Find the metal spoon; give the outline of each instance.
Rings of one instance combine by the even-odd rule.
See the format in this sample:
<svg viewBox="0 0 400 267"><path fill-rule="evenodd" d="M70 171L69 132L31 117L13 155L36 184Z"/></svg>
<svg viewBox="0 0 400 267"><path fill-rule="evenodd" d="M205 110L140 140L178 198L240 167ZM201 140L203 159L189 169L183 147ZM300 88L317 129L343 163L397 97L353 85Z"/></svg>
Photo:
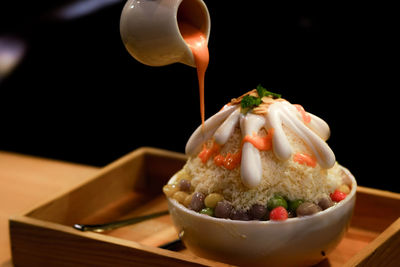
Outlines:
<svg viewBox="0 0 400 267"><path fill-rule="evenodd" d="M150 214L142 216L130 218L123 220L112 222L101 224L95 224L91 225L87 224L74 224L74 228L81 231L85 231L102 232L109 230L111 230L128 225L137 223L150 219L158 217L165 215L169 213L168 210Z"/></svg>

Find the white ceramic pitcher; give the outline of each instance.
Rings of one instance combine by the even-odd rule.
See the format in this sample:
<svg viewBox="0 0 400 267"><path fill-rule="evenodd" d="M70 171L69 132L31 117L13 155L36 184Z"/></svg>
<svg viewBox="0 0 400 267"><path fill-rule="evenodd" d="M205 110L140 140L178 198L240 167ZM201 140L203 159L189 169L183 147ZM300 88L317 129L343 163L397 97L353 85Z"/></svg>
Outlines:
<svg viewBox="0 0 400 267"><path fill-rule="evenodd" d="M178 21L182 20L200 29L205 35L208 41L210 30L210 18L208 10L205 4L202 0L128 0L125 5L122 12L120 22L120 31L123 42L126 48L135 59L144 64L152 66L162 66L179 62L190 66L195 67L195 63L193 55L190 49L184 40L179 30Z"/></svg>

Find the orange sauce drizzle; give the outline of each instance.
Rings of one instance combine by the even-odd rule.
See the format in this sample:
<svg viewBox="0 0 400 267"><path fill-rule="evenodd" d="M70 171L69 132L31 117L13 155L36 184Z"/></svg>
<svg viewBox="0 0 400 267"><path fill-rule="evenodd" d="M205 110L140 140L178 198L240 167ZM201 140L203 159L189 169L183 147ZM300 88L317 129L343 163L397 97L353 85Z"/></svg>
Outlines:
<svg viewBox="0 0 400 267"><path fill-rule="evenodd" d="M241 148L237 153L228 153L224 156L219 153L220 149L220 145L214 142L211 148L207 148L205 143L202 150L198 156L204 164L214 155L215 155L213 159L216 166L224 167L229 170L232 170L239 166L241 162L242 150ZM263 137L258 136L255 132L252 137L248 135L242 140L242 146L244 142L249 142L255 146L255 147L261 151L264 151L272 149L272 143L273 129L270 129L267 135Z"/></svg>
<svg viewBox="0 0 400 267"><path fill-rule="evenodd" d="M241 149L239 152L235 153L229 153L225 156L219 153L220 149L220 145L215 142L214 141L212 147L208 149L206 144L203 145L203 150L199 153L198 157L201 159L202 163L206 163L212 156L214 156L213 160L215 165L219 166L224 167L229 170L231 170L235 168L240 164L241 160Z"/></svg>
<svg viewBox="0 0 400 267"><path fill-rule="evenodd" d="M179 28L182 36L190 48L194 57L196 66L199 85L200 104L200 108L202 125L204 127L205 116L204 93L204 87L205 73L208 66L209 60L209 52L207 44L207 39L204 33L199 29L183 21L179 21Z"/></svg>
<svg viewBox="0 0 400 267"><path fill-rule="evenodd" d="M201 160L204 164L205 163L215 154L219 153L220 147L221 146L214 142L211 148L207 148L206 144L203 145L203 149L202 150L199 154L198 156Z"/></svg>
<svg viewBox="0 0 400 267"><path fill-rule="evenodd" d="M248 142L250 143L259 150L262 151L270 150L272 147L272 143L273 129L270 129L267 135L263 137L258 136L257 133L253 133L253 136L247 135L244 137L243 142Z"/></svg>
<svg viewBox="0 0 400 267"><path fill-rule="evenodd" d="M300 164L306 165L310 167L316 167L317 162L315 157L311 155L304 153L296 153L293 158L294 161Z"/></svg>
<svg viewBox="0 0 400 267"><path fill-rule="evenodd" d="M240 149L240 151L236 153L227 153L227 155L225 156L218 154L218 155L214 157L214 163L218 166L222 166L229 170L233 170L234 169L239 165L241 161L241 157L242 153Z"/></svg>
<svg viewBox="0 0 400 267"><path fill-rule="evenodd" d="M307 114L305 110L301 105L297 104L293 104L301 115L303 119L304 123L310 123L311 121L311 116L308 114Z"/></svg>

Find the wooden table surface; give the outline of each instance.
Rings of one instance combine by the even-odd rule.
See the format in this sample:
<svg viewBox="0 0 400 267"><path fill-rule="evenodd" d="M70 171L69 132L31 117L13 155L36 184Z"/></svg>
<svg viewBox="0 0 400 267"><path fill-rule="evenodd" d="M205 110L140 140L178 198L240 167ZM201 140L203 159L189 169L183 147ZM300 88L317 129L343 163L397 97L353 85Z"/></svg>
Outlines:
<svg viewBox="0 0 400 267"><path fill-rule="evenodd" d="M85 179L88 179L97 172L99 168L89 166L24 155L0 151L0 267L12 266L9 238L8 217L21 214L47 199L57 195L61 192L71 187Z"/></svg>

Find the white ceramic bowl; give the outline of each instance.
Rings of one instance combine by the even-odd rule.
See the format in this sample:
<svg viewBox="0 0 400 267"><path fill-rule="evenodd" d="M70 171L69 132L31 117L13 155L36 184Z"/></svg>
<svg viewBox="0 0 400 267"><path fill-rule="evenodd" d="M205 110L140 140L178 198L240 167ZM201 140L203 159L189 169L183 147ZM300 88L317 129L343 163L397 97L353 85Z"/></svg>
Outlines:
<svg viewBox="0 0 400 267"><path fill-rule="evenodd" d="M345 199L334 206L311 216L291 218L284 221L241 221L221 219L203 215L188 209L173 199L168 199L169 210L178 233L181 233L181 238L187 248L198 256L241 266L307 266L315 264L324 259L328 253L332 251L341 240L349 225L355 203L355 196L357 184L354 177L347 169L343 168L352 181L352 188L350 193ZM173 183L177 176L173 176L168 183Z"/></svg>

